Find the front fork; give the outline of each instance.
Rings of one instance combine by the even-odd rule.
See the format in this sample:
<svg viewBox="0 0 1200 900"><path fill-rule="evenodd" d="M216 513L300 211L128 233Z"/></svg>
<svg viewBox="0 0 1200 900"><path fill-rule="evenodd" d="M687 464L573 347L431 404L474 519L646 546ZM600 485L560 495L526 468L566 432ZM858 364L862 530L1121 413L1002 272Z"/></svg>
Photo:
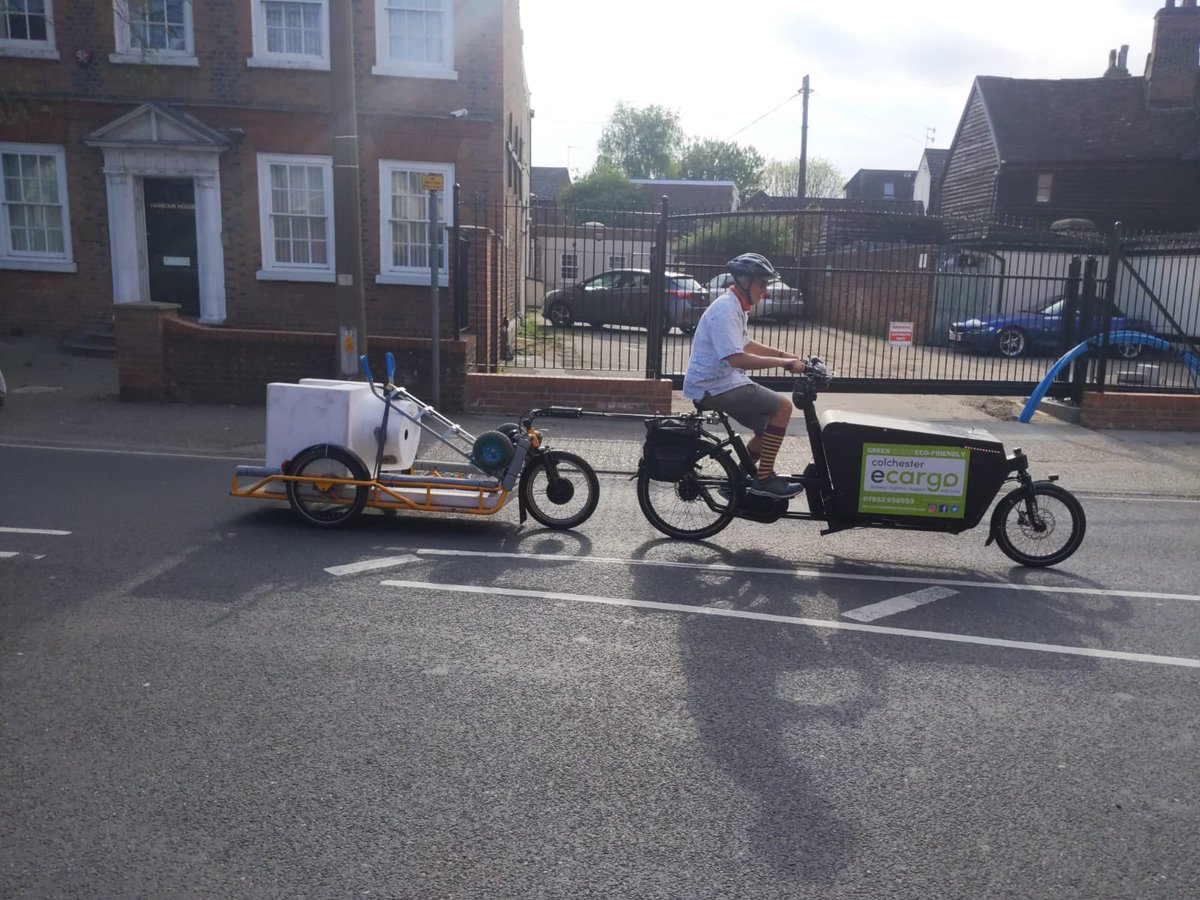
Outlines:
<svg viewBox="0 0 1200 900"><path fill-rule="evenodd" d="M1014 448L1013 456L1008 459L1009 473L1015 473L1015 479L1019 484L1008 496L1017 493L1021 493L1021 501L1024 506L1024 515L1033 523L1039 522L1038 515L1036 494L1033 489L1034 479L1029 473L1028 459L1021 448ZM991 519L988 537L984 546L992 544L1000 530L1004 528L1004 516L1005 506L1002 502L997 504ZM1058 475L1049 475L1047 480L1052 482L1058 479Z"/></svg>

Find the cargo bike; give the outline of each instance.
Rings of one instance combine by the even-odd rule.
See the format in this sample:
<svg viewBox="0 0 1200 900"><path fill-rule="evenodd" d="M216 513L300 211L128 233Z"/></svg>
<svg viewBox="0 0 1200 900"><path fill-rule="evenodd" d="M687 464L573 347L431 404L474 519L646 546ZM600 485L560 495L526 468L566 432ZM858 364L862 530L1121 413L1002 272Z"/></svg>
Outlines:
<svg viewBox="0 0 1200 900"><path fill-rule="evenodd" d="M599 501L599 480L590 464L576 454L550 448L533 423L548 411L531 410L520 421L474 436L395 383L395 360L387 353L387 382L376 384L365 356L360 360L367 382L303 379L297 384L274 383L268 386L266 460L263 466L237 466L230 491L236 497L285 501L304 522L324 529L346 526L368 510L496 515L516 494L522 523L528 515L547 528L572 529L590 518ZM422 434L431 436L452 459L417 459Z"/></svg>
<svg viewBox="0 0 1200 900"><path fill-rule="evenodd" d="M1066 560L1080 547L1086 528L1085 512L1076 497L1056 483L1057 475L1034 481L1026 455L1018 447L1009 456L1000 442L984 429L925 424L898 418L815 409L816 396L833 380L822 360L812 357L794 384L793 402L803 413L813 461L799 477L807 510L792 510L788 500L757 496L746 491L754 466L744 443L723 413L707 411L646 419L647 435L637 475L637 498L642 512L656 529L676 539L702 539L718 533L737 517L767 524L783 519L811 520L826 523L822 535L854 528L887 528L956 534L977 526L1006 482L1016 486L996 503L989 521L987 546L994 542L1013 560L1025 566L1050 566Z"/></svg>

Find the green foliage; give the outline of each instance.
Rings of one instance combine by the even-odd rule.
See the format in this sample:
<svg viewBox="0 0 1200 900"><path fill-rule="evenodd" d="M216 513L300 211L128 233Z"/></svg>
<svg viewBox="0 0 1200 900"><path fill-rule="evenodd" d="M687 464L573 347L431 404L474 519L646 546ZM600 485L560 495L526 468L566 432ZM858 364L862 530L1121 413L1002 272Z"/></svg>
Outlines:
<svg viewBox="0 0 1200 900"><path fill-rule="evenodd" d="M807 160L806 187L806 197L826 198L842 197L846 177L833 163L822 157L811 157ZM799 159L785 160L771 159L764 168L762 189L772 196L796 196L798 188Z"/></svg>
<svg viewBox="0 0 1200 900"><path fill-rule="evenodd" d="M618 105L603 130L597 146L600 156L622 171L630 178L678 178L680 155L685 142L685 136L679 123L679 114L658 105L637 109L621 101Z"/></svg>
<svg viewBox="0 0 1200 900"><path fill-rule="evenodd" d="M796 248L794 230L776 216L757 214L742 214L722 220L716 228L702 221L690 232L679 235L673 240L672 248L676 255L722 263L744 252L761 253L770 258L792 254Z"/></svg>
<svg viewBox="0 0 1200 900"><path fill-rule="evenodd" d="M610 226L638 224L628 221L629 216L620 213L644 208L644 199L638 187L632 183L626 175L607 160L600 159L588 175L565 188L561 194L559 202L568 212L572 225L595 220Z"/></svg>
<svg viewBox="0 0 1200 900"><path fill-rule="evenodd" d="M710 139L691 141L686 148L679 165L679 177L692 180L730 180L734 182L740 196L746 198L760 189L766 162L760 153L752 147L743 148L732 142Z"/></svg>

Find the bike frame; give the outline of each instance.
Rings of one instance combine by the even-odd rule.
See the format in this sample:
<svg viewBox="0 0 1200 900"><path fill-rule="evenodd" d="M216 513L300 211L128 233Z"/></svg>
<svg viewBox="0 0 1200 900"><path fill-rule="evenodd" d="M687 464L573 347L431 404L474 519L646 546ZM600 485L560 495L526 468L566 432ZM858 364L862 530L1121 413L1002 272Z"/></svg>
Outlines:
<svg viewBox="0 0 1200 900"><path fill-rule="evenodd" d="M811 507L807 510L785 510L778 515L778 519L820 521L832 526L820 532L824 535L855 527L905 528L909 526L891 523L833 523L825 511L834 491L826 455L820 420L816 411L815 395L797 405L803 413L809 445L813 460L812 471L798 479L804 486ZM743 439L730 423L728 415L720 411L699 410L680 418L693 417L700 423L700 433L712 442L705 451L714 458L722 453L732 453L742 472L748 476L755 475L755 467ZM1014 448L1012 455L1006 458L1007 471L1004 483L1017 482L1023 491L1027 512L1032 516L1036 514L1036 496L1033 490L1034 480L1029 471L1029 461L1021 448ZM989 525L989 535L985 545L993 543L999 525L997 508ZM703 422L715 422L722 424L727 435L723 437L703 428ZM743 485L739 490L739 507L750 496ZM1058 475L1048 475L1047 481L1058 481ZM773 502L768 498L755 497L755 501ZM998 489L989 503L1001 494ZM737 515L753 519L753 515L745 516L739 511Z"/></svg>

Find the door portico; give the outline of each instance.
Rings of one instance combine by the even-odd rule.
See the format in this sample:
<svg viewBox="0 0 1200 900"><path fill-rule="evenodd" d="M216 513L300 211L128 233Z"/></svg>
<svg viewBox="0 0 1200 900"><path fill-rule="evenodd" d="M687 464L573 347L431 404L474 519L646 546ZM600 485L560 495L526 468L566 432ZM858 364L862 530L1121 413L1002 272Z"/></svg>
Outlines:
<svg viewBox="0 0 1200 900"><path fill-rule="evenodd" d="M199 282L199 322L206 324L222 324L226 317L225 279L220 192L219 156L229 145L228 138L185 113L157 104L145 104L89 135L84 143L103 149L114 303L143 302L162 298L152 296L143 186L144 179L189 179L194 183L195 205L196 260Z"/></svg>

